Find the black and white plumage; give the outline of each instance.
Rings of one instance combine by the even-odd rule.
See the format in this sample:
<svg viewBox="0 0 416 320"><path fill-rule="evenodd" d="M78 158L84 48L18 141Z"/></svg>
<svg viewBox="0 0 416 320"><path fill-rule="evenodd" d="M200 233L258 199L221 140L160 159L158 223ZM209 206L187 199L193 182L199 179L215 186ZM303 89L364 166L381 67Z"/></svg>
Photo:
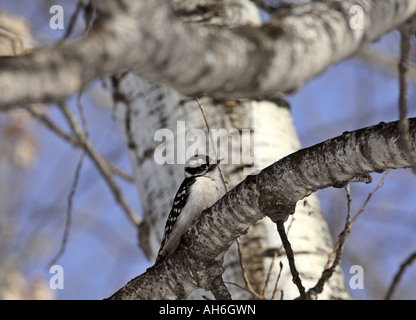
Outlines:
<svg viewBox="0 0 416 320"><path fill-rule="evenodd" d="M165 227L164 234L156 262L157 263L173 253L179 244L182 235L190 228L200 215L203 210L211 206L225 194L225 188L218 167L220 160L214 160L205 155L193 156L188 160L185 166L185 178L178 190L174 199L172 208L168 217Z"/></svg>

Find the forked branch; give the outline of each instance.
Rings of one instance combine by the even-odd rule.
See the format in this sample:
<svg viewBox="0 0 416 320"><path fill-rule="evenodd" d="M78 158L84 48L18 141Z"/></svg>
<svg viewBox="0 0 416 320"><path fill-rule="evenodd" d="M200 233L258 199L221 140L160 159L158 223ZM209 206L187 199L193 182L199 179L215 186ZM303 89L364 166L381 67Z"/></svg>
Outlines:
<svg viewBox="0 0 416 320"><path fill-rule="evenodd" d="M356 176L396 168L407 168L411 165L408 158L404 155L398 142L399 136L398 122L385 123L351 132L347 132L340 136L308 148L300 150L282 159L261 171L257 176L249 176L211 207L205 210L197 222L187 233L175 253L163 262L148 269L146 273L134 279L113 295L110 299L164 299L168 298L183 299L196 288L209 288L214 280L223 273L222 264L224 255L235 239L246 232L249 227L261 218L268 216L274 221L284 221L293 212L297 202L315 191L331 186L344 185ZM416 119L409 120L409 129L413 149L415 148L416 130Z"/></svg>

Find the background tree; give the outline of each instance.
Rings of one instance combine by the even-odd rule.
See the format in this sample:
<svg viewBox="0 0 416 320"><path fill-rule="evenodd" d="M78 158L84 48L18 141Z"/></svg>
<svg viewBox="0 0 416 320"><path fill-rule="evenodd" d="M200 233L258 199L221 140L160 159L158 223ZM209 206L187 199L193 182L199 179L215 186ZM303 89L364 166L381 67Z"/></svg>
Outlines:
<svg viewBox="0 0 416 320"><path fill-rule="evenodd" d="M58 101L59 108L69 125L71 134L59 134L75 146L82 147L86 156L96 165L113 194L114 198L135 226L140 226L140 243L150 258L156 249L165 220L159 216L166 214L182 175L182 168L156 166L151 157L157 143L152 136L158 128L175 128L178 119L195 128L207 128L194 96L207 93L202 99L211 128L270 128L262 137L262 141L267 141L262 157L262 164L267 165L300 148L287 104L275 92L293 90L332 64L346 58L359 49L365 42L373 40L406 20L414 10L412 2L385 1L385 5L392 9L384 11L381 5L370 5L367 1L341 2L332 1L281 7L277 10L259 5L270 10L270 22L259 28L260 21L252 2L225 1L219 4L208 1L193 3L175 1L172 8L158 2L142 5L126 2L126 8L104 1L96 4L99 18L93 27L91 21L95 8L93 3L85 7L88 35L73 43L61 43L58 48L42 51L28 57L3 59L1 81L5 89L2 102L4 110L17 104ZM102 158L90 142L89 128L74 118L67 104L60 101L77 91L95 77L113 74L105 82L116 102L114 111L115 117L121 127L129 153L143 208L143 221L131 208L114 180L114 174L132 180ZM243 290L232 284L227 285L235 298L266 294L270 298L280 269L274 257L280 246L274 224L267 218L255 225L241 240L243 257L249 284L241 280L241 262L235 250L226 260L224 278L249 289ZM332 250L331 240L315 197L299 203L289 232L301 278L308 289L318 280ZM338 270L332 277L320 298L344 298L349 295ZM278 287L287 299L300 294L292 283L289 268L283 265ZM364 29L352 30L345 22L351 19L349 8L358 3L365 11ZM355 176L351 171L345 176L339 173L329 181L317 179L312 191L331 185L342 186ZM357 174L412 165L405 156L401 162L386 162L384 166L373 165L370 169L353 171ZM231 188L242 180L241 167L227 166L224 171ZM30 112L55 132L59 132L44 115L29 107ZM173 89L150 83L137 77L136 73L148 79L170 85ZM43 85L19 90L23 82ZM263 291L266 278L270 275L268 292ZM274 260L274 270L269 273L270 262ZM286 207L285 215L293 208ZM145 297L138 289L137 296ZM175 89L187 95L182 97ZM169 25L169 31L162 26Z"/></svg>

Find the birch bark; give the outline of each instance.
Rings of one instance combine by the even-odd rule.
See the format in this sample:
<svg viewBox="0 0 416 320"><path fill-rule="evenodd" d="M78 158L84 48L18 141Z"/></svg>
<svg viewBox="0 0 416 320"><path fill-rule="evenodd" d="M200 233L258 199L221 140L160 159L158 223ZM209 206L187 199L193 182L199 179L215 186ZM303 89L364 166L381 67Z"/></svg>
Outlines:
<svg viewBox="0 0 416 320"><path fill-rule="evenodd" d="M140 244L151 260L155 257L161 240L165 222L172 203L172 198L183 177L184 148L194 143L185 141L185 135L196 128L205 131L206 143L210 140L203 117L197 103L194 99L182 96L174 90L163 86L152 84L132 74L128 74L115 81L115 95L119 100L116 106L116 114L125 136L126 143L129 147L132 164L135 169L136 178L145 216L140 232ZM206 97L201 99L206 111L211 129L222 129L229 133L237 130L237 140L233 139L233 148L240 149L241 133L243 129L250 129L261 143L261 148L256 148L258 158L255 162L261 165L260 169L299 149L300 143L294 127L289 107L285 103L283 99L273 101L259 100L214 100ZM278 290L283 290L286 299L297 298L298 292L291 280L291 276L284 254L274 261L275 268L269 273L269 269L274 255L281 245L274 223L266 217L254 225L242 239L243 245L244 263L252 286L261 295L269 275L265 297L271 298L278 272L279 260L284 264ZM295 252L299 252L299 270L306 283L312 285L319 277L333 247L333 243L316 197L313 195L301 202L296 211L296 220L291 224L290 238L293 243ZM225 18L211 17L209 22L234 27L240 24L258 24L259 20L256 9L247 2L239 2L241 7L236 11L236 1L224 1ZM162 136L165 129L176 134L170 142L174 147L174 164L161 166L154 162L154 156L163 141L155 141L155 134L157 130ZM224 267L224 281L244 286L239 258L235 243L226 257ZM226 156L237 164L222 166L231 189L245 178L241 159L234 159L238 149L228 155L223 153L218 157ZM326 298L348 298L349 294L344 284L342 272L338 271L334 276L321 297ZM229 283L228 288L235 299L250 298L248 293ZM175 9L192 13L193 2L184 1ZM201 15L188 16L190 20L201 20ZM209 1L204 1L204 5L209 7ZM208 23L206 15L203 20ZM167 158L173 154L166 154Z"/></svg>

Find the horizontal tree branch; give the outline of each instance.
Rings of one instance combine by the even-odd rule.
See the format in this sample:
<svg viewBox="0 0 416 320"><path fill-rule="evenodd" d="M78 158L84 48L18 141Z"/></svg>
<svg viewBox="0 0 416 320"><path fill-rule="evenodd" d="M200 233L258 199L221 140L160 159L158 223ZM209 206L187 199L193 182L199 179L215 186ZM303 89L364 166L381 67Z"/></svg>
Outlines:
<svg viewBox="0 0 416 320"><path fill-rule="evenodd" d="M0 58L0 104L2 108L36 102L56 102L75 94L96 77L112 74L125 68L131 68L149 80L168 85L189 96L195 96L205 93L217 98L249 98L272 95L277 92L286 92L297 88L330 66L350 57L365 43L376 40L385 33L401 24L416 12L416 2L412 0L387 0L381 1L359 0L337 1L319 1L291 6L275 13L270 22L260 27L247 26L230 29L218 26L186 23L176 16L169 2L163 0L143 1L125 0L121 1L101 0L97 2L100 17L86 38L57 48L37 51L26 56ZM364 9L363 29L352 30L349 23L352 18L350 10L355 4Z"/></svg>
<svg viewBox="0 0 416 320"><path fill-rule="evenodd" d="M384 171L388 169L405 168L410 166L408 155L402 151L399 142L398 122L382 123L375 126L345 133L340 136L308 148L300 150L284 158L261 171L257 176L249 176L210 208L204 211L198 221L184 237L177 251L163 262L148 269L147 272L135 278L113 295L110 299L184 299L192 291L197 288L209 289L211 284L223 271L221 266L224 255L234 240L246 232L249 227L261 218L268 216L274 221L285 221L294 211L297 202L315 191L332 186L341 187L353 178L367 173ZM414 149L416 144L416 117L409 120L411 142Z"/></svg>

